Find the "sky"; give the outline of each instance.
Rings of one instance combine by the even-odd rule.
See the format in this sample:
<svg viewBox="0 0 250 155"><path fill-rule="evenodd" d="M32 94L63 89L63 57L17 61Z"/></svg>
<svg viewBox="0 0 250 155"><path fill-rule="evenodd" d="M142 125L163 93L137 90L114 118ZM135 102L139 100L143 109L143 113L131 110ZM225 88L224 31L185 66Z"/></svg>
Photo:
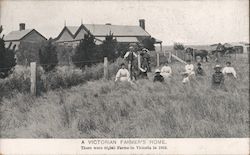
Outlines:
<svg viewBox="0 0 250 155"><path fill-rule="evenodd" d="M11 31L19 29L19 23L25 22L27 29L34 28L46 37L56 37L64 27L65 21L67 26L79 26L82 22L86 24L101 24L110 23L114 25L139 25L139 19L145 19L146 31L156 38L163 41L163 45L170 45L176 42L187 44L207 44L244 41L249 42L249 0L207 0L203 1L199 0L181 0L175 1L171 0L165 1L155 0L157 1L150 0L124 1L118 0L114 1L108 0L83 1L65 0L61 1L57 0L50 1L42 0L16 1L18 0L0 0L0 24L3 25L5 35Z"/></svg>

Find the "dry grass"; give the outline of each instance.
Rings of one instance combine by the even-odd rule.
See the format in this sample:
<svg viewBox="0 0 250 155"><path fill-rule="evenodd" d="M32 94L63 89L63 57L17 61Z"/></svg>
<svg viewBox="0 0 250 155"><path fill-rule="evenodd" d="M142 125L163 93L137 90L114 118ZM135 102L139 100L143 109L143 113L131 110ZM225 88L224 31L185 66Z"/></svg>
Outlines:
<svg viewBox="0 0 250 155"><path fill-rule="evenodd" d="M23 138L94 138L99 137L113 138L124 137L128 138L137 137L141 138L152 137L215 137L248 137L249 131L249 66L247 59L239 57L236 64L233 60L234 65L239 77L236 81L226 80L227 91L217 90L211 90L210 85L214 64L204 63L207 76L199 80L192 80L191 85L183 85L181 82L182 78L179 73L183 69L183 65L178 63L172 64L174 75L173 79L162 84L152 82L152 75L150 75L150 80L139 80L133 85L126 83L116 84L112 81L99 80L95 81L90 81L69 89L62 89L50 90L36 98L29 95L17 92L12 98L2 98L0 109L1 117L0 125L1 137L6 138L12 138L16 137Z"/></svg>

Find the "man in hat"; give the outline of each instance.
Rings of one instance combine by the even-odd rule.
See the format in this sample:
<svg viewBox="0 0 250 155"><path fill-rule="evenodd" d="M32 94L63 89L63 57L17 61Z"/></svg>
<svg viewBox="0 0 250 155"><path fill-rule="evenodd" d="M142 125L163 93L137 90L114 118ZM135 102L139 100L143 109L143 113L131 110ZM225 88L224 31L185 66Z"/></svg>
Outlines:
<svg viewBox="0 0 250 155"><path fill-rule="evenodd" d="M198 62L197 67L195 71L196 76L204 76L205 74L205 73L201 65L201 63L199 63Z"/></svg>
<svg viewBox="0 0 250 155"><path fill-rule="evenodd" d="M116 75L115 82L119 81L123 82L128 81L126 82L130 82L130 75L129 71L125 68L125 64L123 63L122 62L121 67L118 71Z"/></svg>
<svg viewBox="0 0 250 155"><path fill-rule="evenodd" d="M127 67L129 67L131 79L132 79L133 75L135 79L137 77L135 76L136 74L134 70L133 69L135 68L136 64L135 64L137 56L137 53L136 55L135 50L133 46L131 45L130 44L129 51L124 55L124 59L128 61L129 66Z"/></svg>
<svg viewBox="0 0 250 155"><path fill-rule="evenodd" d="M156 69L154 79L153 81L156 82L164 82L164 77L160 74L160 70L158 69Z"/></svg>
<svg viewBox="0 0 250 155"><path fill-rule="evenodd" d="M215 72L212 76L212 87L215 89L221 88L224 89L224 76L222 72L221 73L221 68L223 68L219 65L216 65L214 68Z"/></svg>
<svg viewBox="0 0 250 155"><path fill-rule="evenodd" d="M236 80L237 77L235 69L231 66L231 62L227 62L226 65L227 66L223 68L222 73L228 77L234 77Z"/></svg>

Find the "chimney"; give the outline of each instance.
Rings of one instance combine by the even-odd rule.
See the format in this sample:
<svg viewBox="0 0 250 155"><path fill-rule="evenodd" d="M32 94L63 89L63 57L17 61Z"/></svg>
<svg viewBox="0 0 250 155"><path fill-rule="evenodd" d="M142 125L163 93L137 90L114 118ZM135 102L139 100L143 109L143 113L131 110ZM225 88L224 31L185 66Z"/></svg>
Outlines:
<svg viewBox="0 0 250 155"><path fill-rule="evenodd" d="M145 30L145 19L139 19L139 26L143 29Z"/></svg>
<svg viewBox="0 0 250 155"><path fill-rule="evenodd" d="M20 23L19 25L19 29L20 31L25 30L25 23Z"/></svg>

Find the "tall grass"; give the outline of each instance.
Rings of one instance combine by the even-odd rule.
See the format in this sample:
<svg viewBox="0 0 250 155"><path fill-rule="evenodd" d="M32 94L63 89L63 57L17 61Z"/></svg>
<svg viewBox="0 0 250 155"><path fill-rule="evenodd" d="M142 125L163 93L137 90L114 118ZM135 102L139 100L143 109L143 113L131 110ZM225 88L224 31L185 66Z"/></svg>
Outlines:
<svg viewBox="0 0 250 155"><path fill-rule="evenodd" d="M213 72L214 63L204 63L203 66L207 75L201 79L192 79L190 85L183 85L181 82L182 78L179 72L183 71L184 65L177 63L171 64L174 73L173 78L163 83L152 83L152 73L149 80L138 80L132 85L128 83L115 83L111 80L105 80L99 79L97 70L95 70L97 80L87 81L82 85L78 85L67 89L50 89L36 98L29 95L17 92L12 98L2 98L0 109L1 118L0 125L1 137L6 138L92 138L118 138L175 137L183 137L187 138L196 137L204 137L208 138L217 137L248 137L249 131L249 72L248 61L244 58L238 58L237 63L233 61L233 64L238 74L238 78L236 81L228 79L225 82L227 91L211 89L211 75ZM68 70L62 72L71 74ZM113 65L115 71L118 68ZM91 78L95 74L89 74Z"/></svg>

